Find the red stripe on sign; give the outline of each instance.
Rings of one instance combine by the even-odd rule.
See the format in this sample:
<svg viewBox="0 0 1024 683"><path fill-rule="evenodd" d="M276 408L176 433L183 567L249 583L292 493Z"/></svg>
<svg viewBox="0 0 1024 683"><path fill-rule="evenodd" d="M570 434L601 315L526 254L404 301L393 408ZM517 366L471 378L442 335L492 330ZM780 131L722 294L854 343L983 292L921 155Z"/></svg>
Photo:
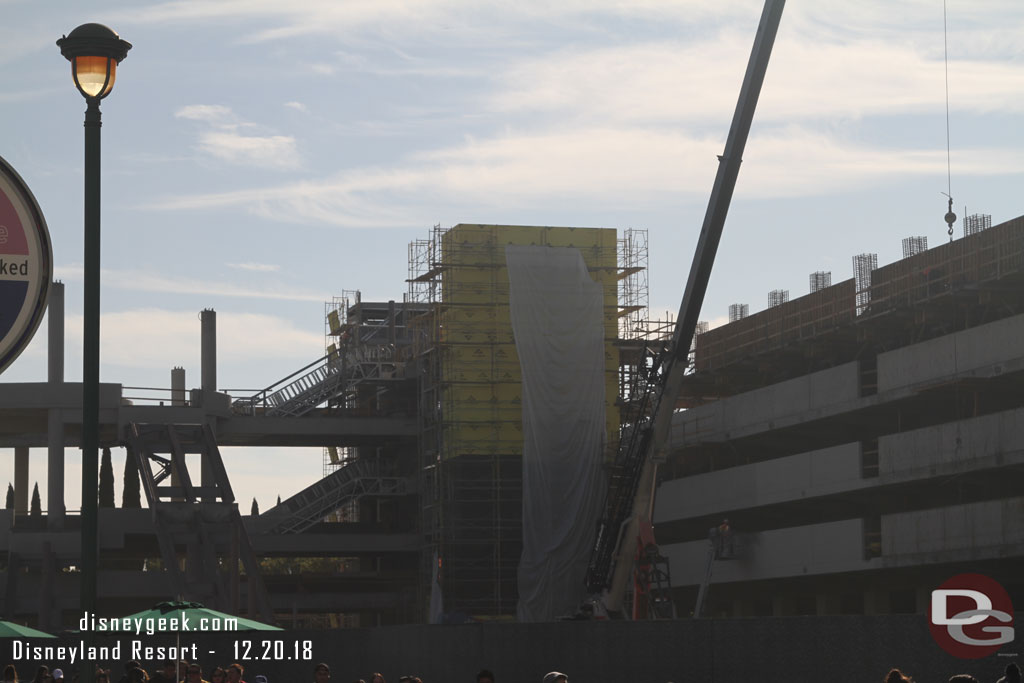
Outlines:
<svg viewBox="0 0 1024 683"><path fill-rule="evenodd" d="M12 202L5 192L0 191L0 254L28 255L29 251L25 230Z"/></svg>

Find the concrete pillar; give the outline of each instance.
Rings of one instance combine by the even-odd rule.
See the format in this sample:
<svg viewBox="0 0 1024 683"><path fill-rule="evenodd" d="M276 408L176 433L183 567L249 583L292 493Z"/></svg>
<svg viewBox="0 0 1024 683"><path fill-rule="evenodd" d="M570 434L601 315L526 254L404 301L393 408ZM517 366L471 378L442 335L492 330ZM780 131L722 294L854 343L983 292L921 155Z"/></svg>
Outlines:
<svg viewBox="0 0 1024 683"><path fill-rule="evenodd" d="M60 409L53 408L48 411L47 448L48 475L47 480L47 527L51 530L61 530L64 526L65 507L64 488L64 431L63 416ZM53 384L64 384L64 285L60 282L53 282L48 297L48 383Z"/></svg>
<svg viewBox="0 0 1024 683"><path fill-rule="evenodd" d="M50 541L44 541L42 549L43 555L37 613L38 625L41 630L48 631L52 630L51 619L53 615L54 595L55 561Z"/></svg>
<svg viewBox="0 0 1024 683"><path fill-rule="evenodd" d="M793 612L792 601L787 598L780 596L772 596L772 616L790 616Z"/></svg>
<svg viewBox="0 0 1024 683"><path fill-rule="evenodd" d="M927 614L930 606L931 594L929 587L920 586L916 588L916 613L921 614Z"/></svg>
<svg viewBox="0 0 1024 683"><path fill-rule="evenodd" d="M256 589L257 583L251 575L247 575L246 579L247 605L247 616L250 618L257 618L257 587Z"/></svg>
<svg viewBox="0 0 1024 683"><path fill-rule="evenodd" d="M231 614L239 614L240 604L240 591L239 544L239 531L237 527L233 525L231 531L231 543L230 547L228 567L230 587L229 589L230 599L230 610Z"/></svg>
<svg viewBox="0 0 1024 683"><path fill-rule="evenodd" d="M62 413L60 409L53 408L48 411L48 433L47 526L49 530L58 531L63 529L66 511L64 493L65 486L64 467L64 426Z"/></svg>
<svg viewBox="0 0 1024 683"><path fill-rule="evenodd" d="M835 594L816 594L816 615L820 616L841 614L841 605L839 596Z"/></svg>
<svg viewBox="0 0 1024 683"><path fill-rule="evenodd" d="M394 300L389 300L388 305L389 344L394 348L396 345L396 308Z"/></svg>
<svg viewBox="0 0 1024 683"><path fill-rule="evenodd" d="M205 395L209 392L215 392L217 388L217 381L216 362L217 358L216 343L216 312L212 309L204 309L201 314L201 387L204 398L204 405L206 400ZM201 464L200 482L202 486L213 486L214 482L213 472L207 458L203 456ZM214 497L207 495L201 497L204 502L212 502ZM215 427L215 421L211 421L211 427Z"/></svg>
<svg viewBox="0 0 1024 683"><path fill-rule="evenodd" d="M174 367L171 371L171 406L184 406L186 401L186 378L184 368L180 367Z"/></svg>
<svg viewBox="0 0 1024 683"><path fill-rule="evenodd" d="M19 446L15 448L14 488L15 490L15 513L26 514L29 508L29 447Z"/></svg>
<svg viewBox="0 0 1024 683"><path fill-rule="evenodd" d="M48 296L48 383L62 383L64 379L64 285L60 282L52 282Z"/></svg>
<svg viewBox="0 0 1024 683"><path fill-rule="evenodd" d="M180 367L174 367L171 371L171 406L184 406L186 402L186 381L184 368ZM171 486L180 486L181 480L177 467L172 462L171 477Z"/></svg>
<svg viewBox="0 0 1024 683"><path fill-rule="evenodd" d="M201 582L205 578L202 565L201 556L201 551L199 545L200 541L197 539L186 541L185 580L186 586L194 585Z"/></svg>
<svg viewBox="0 0 1024 683"><path fill-rule="evenodd" d="M201 313L201 388L205 391L216 391L217 378L216 365L217 356L216 347L216 312L212 309L204 309Z"/></svg>
<svg viewBox="0 0 1024 683"><path fill-rule="evenodd" d="M865 592L864 615L877 615L889 613L889 596L888 591L873 589L867 589Z"/></svg>

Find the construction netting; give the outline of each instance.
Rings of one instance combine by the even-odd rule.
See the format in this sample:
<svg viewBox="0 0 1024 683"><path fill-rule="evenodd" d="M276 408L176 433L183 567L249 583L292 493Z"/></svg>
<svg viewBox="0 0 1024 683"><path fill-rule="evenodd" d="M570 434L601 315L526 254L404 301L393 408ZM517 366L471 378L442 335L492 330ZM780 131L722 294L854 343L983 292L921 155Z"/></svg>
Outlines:
<svg viewBox="0 0 1024 683"><path fill-rule="evenodd" d="M605 401L603 302L602 286L590 277L581 252L573 247L507 246L506 257L510 287L510 317L522 376L523 466L523 550L518 570L518 620L526 622L546 621L575 612L583 597L583 581L606 487L602 461L606 436Z"/></svg>

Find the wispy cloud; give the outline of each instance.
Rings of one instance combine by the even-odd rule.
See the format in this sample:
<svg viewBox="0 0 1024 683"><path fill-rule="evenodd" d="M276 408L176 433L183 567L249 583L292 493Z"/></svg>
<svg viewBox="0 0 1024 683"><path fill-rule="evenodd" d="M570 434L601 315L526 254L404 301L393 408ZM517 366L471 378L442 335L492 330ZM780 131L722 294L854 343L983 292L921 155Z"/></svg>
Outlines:
<svg viewBox="0 0 1024 683"><path fill-rule="evenodd" d="M615 46L592 49L567 49L510 65L486 104L493 110L505 112L544 112L591 121L611 122L697 124L720 120L733 110L745 66L749 37L731 31L712 40ZM904 115L942 111L945 102L942 53L929 55L909 44L871 39L827 43L816 39L778 41L757 113L758 121L796 121L826 118L843 119L873 115ZM1024 110L1024 100L1016 95L1024 89L1024 63L1017 61L960 60L950 63L951 109L978 112Z"/></svg>
<svg viewBox="0 0 1024 683"><path fill-rule="evenodd" d="M321 181L170 198L151 207L166 210L235 206L275 219L360 227L418 225L422 220L421 207L444 203L447 211L458 212L471 206L561 206L568 200L625 208L650 205L685 192L703 197L709 188L723 143L713 137L698 137L670 130L603 127L508 135L482 140L470 139L458 146L413 154L403 164L388 168L364 168L343 173ZM747 197L801 197L821 195L841 188L868 187L905 175L945 175L945 150L875 147L802 127L794 126L753 135L748 145L740 181ZM958 174L981 176L1024 172L1024 152L1015 148L961 150L958 154Z"/></svg>
<svg viewBox="0 0 1024 683"><path fill-rule="evenodd" d="M267 300L304 301L322 302L329 298L327 294L296 290L278 286L270 287L265 286L261 287L243 286L234 283L169 277L147 271L103 269L102 273L104 289L108 287L135 291L216 297L249 298ZM80 281L83 276L83 267L79 265L59 266L55 268L55 277L71 281ZM255 266L247 269L267 272L278 268L261 264L239 264L235 267L246 268L246 265Z"/></svg>
<svg viewBox="0 0 1024 683"><path fill-rule="evenodd" d="M308 113L308 107L304 104L300 102L296 101L289 101L284 104L284 106L304 113Z"/></svg>
<svg viewBox="0 0 1024 683"><path fill-rule="evenodd" d="M209 129L199 133L198 149L212 157L230 164L277 170L293 170L301 167L301 160L294 137L281 135L256 135L240 133L240 129L250 129L259 127L240 119L229 107L222 105L195 104L183 107L174 113L176 117L208 124Z"/></svg>
<svg viewBox="0 0 1024 683"><path fill-rule="evenodd" d="M234 164L282 170L292 170L301 167L295 139L290 136L249 136L230 131L214 131L203 133L200 137L199 146L201 150L219 159Z"/></svg>
<svg viewBox="0 0 1024 683"><path fill-rule="evenodd" d="M702 25L703 29L743 23L755 27L762 3L755 0L673 0L565 0L555 3L539 0L483 4L469 0L422 0L413 4L403 0L304 0L301 4L270 0L172 0L124 11L121 18L132 23L231 23L236 30L240 22L250 22L242 36L243 41L269 41L309 35L348 35L364 39L369 33L452 40L458 38L478 41L481 28L489 28L493 37L501 34L506 26L556 27L581 31L594 30L590 22L628 17L631 22L647 22L654 27ZM826 38L838 35L871 35L882 42L931 42L942 25L942 8L932 0L902 0L899 13L893 13L891 3L879 0L850 3L845 0L817 0L813 3L791 3L786 9L782 30ZM958 42L956 49L970 52L995 49L1021 50L1019 36L1024 21L1018 0L974 0L968 5L950 8L950 32L971 40ZM1000 17L995 27L990 18Z"/></svg>
<svg viewBox="0 0 1024 683"><path fill-rule="evenodd" d="M267 264L248 262L246 263L230 263L226 264L228 267L243 270L259 272L276 272L280 270L280 265L272 264Z"/></svg>
<svg viewBox="0 0 1024 683"><path fill-rule="evenodd" d="M47 97L60 90L57 88L31 88L19 91L7 91L0 94L0 103L12 103L40 99Z"/></svg>
<svg viewBox="0 0 1024 683"><path fill-rule="evenodd" d="M101 323L101 345L104 364L116 366L148 369L186 364L196 366L199 352L200 322L195 311L181 311L153 308L142 308L102 314ZM296 357L313 359L322 355L324 343L323 335L296 328L289 320L265 314L219 312L217 319L218 345L231 349L231 362L280 359L293 362ZM68 315L65 320L69 347L78 348L82 335L82 315ZM253 330L260 330L260 343L252 343Z"/></svg>
<svg viewBox="0 0 1024 683"><path fill-rule="evenodd" d="M183 107L175 112L175 116L179 118L225 124L226 123L235 123L236 119L231 109L222 105L211 105L197 104Z"/></svg>
<svg viewBox="0 0 1024 683"><path fill-rule="evenodd" d="M323 62L309 63L306 67L314 73L321 75L328 76L333 75L337 70L337 66Z"/></svg>

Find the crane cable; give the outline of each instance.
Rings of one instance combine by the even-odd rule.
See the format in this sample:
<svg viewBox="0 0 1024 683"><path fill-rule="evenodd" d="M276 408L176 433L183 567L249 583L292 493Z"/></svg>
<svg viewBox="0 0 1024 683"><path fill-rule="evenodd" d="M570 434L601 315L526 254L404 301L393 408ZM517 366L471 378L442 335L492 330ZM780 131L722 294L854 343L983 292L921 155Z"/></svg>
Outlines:
<svg viewBox="0 0 1024 683"><path fill-rule="evenodd" d="M948 52L947 9L947 0L943 0L944 55L945 77L946 134L947 152L947 190L945 194L948 199L948 209L944 219L948 226L949 241L953 241L953 225L957 218L953 210L953 199L951 195L951 171L950 148L949 90L948 69Z"/></svg>

